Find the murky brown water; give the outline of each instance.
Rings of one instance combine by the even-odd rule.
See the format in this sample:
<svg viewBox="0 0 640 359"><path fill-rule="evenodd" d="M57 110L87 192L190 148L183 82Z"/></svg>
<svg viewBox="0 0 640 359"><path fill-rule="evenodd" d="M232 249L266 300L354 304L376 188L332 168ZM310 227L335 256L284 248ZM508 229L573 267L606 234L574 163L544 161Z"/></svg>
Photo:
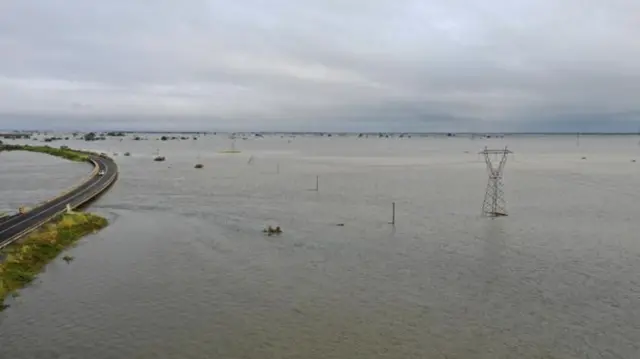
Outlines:
<svg viewBox="0 0 640 359"><path fill-rule="evenodd" d="M640 358L640 195L637 190L640 179L640 150L637 137L584 137L577 148L575 137L521 138L486 140L419 138L406 139L304 138L268 138L236 142L239 154L217 154L231 145L227 138L211 136L200 140L175 142L147 141L68 142L70 146L132 153L132 157L116 157L122 174L117 184L90 209L110 217L113 224L69 251L77 259L70 264L57 260L0 315L0 358L344 358ZM87 174L87 167L33 154L1 154L0 159L0 188L3 196L10 193L9 208L28 199L37 201ZM517 153L508 161L505 178L509 217L493 220L479 217L486 179L484 163L476 153L486 144L499 147L506 144ZM260 232L268 224L283 226L283 236L267 237ZM161 164L150 160L158 147L168 160ZM397 202L397 226L390 226L391 203ZM27 155L35 160L20 164L20 158ZM203 162L205 169L193 169L195 162ZM311 191L318 175L319 192Z"/></svg>
<svg viewBox="0 0 640 359"><path fill-rule="evenodd" d="M55 157L29 152L1 152L0 157L0 212L15 213L20 206L36 204L48 200L78 184L84 177L89 175L91 168L90 164L84 165Z"/></svg>

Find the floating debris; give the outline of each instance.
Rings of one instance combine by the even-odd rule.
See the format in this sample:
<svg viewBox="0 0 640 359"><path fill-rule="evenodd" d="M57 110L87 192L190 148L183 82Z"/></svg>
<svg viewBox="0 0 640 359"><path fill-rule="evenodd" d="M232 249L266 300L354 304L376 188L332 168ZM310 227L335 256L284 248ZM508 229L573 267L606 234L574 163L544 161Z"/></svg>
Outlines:
<svg viewBox="0 0 640 359"><path fill-rule="evenodd" d="M281 234L282 232L280 226L278 226L274 228L272 226L268 226L267 228L262 231L268 235L268 236L277 235Z"/></svg>
<svg viewBox="0 0 640 359"><path fill-rule="evenodd" d="M125 151L124 156L130 156L131 155L130 152L126 152Z"/></svg>
<svg viewBox="0 0 640 359"><path fill-rule="evenodd" d="M157 162L165 161L165 157L164 156L160 156L160 151L161 150L157 149L155 155L157 156L154 159L154 161L159 161Z"/></svg>
<svg viewBox="0 0 640 359"><path fill-rule="evenodd" d="M343 227L346 225L343 223L337 223L336 226Z"/></svg>
<svg viewBox="0 0 640 359"><path fill-rule="evenodd" d="M587 159L587 157L583 157L580 159L585 160Z"/></svg>
<svg viewBox="0 0 640 359"><path fill-rule="evenodd" d="M195 165L194 168L199 169L203 168L203 164L199 163Z"/></svg>
<svg viewBox="0 0 640 359"><path fill-rule="evenodd" d="M72 256L66 255L62 258L65 262L69 263L74 260L74 257Z"/></svg>

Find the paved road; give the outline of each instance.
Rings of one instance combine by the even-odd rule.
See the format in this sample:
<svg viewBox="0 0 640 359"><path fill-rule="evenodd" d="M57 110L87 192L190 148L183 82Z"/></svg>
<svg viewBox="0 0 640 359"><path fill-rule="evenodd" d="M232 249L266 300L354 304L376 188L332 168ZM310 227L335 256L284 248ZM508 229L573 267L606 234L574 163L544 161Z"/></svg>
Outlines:
<svg viewBox="0 0 640 359"><path fill-rule="evenodd" d="M29 229L40 225L42 222L47 220L57 213L64 211L68 203L74 209L97 196L105 190L117 177L118 171L117 166L113 160L97 156L90 156L98 165L100 169L106 173L102 176L94 176L81 185L70 192L65 194L39 206L22 215L16 216L4 221L0 221L0 248L4 247L15 239L17 235Z"/></svg>
<svg viewBox="0 0 640 359"><path fill-rule="evenodd" d="M19 214L9 214L11 215L7 215L0 217L0 225L4 222L8 221L9 220L18 215Z"/></svg>

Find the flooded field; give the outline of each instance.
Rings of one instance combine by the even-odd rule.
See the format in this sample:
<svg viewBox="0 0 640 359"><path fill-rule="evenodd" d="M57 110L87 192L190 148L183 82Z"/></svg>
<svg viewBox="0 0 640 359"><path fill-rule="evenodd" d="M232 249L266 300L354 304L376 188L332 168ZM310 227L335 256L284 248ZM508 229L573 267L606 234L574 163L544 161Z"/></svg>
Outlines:
<svg viewBox="0 0 640 359"><path fill-rule="evenodd" d="M303 358L307 359L410 358L486 359L507 358L640 358L640 191L640 148L637 136L584 136L578 145L575 136L509 137L498 139L440 138L271 137L232 141L225 136L203 136L199 140L163 141L151 140L63 141L54 144L116 152L121 175L115 186L88 209L110 218L111 225L69 251L76 258L70 265L57 260L0 315L0 358ZM37 203L73 185L90 172L90 166L32 153L0 153L0 208L9 209ZM514 151L505 168L505 195L510 216L493 220L479 216L487 180L484 159L477 154L484 146L500 148L506 145ZM283 227L280 236L265 236L261 230L270 225ZM396 206L396 226L389 225L393 202ZM166 157L166 162L153 162L156 152ZM234 146L240 153L220 153Z"/></svg>

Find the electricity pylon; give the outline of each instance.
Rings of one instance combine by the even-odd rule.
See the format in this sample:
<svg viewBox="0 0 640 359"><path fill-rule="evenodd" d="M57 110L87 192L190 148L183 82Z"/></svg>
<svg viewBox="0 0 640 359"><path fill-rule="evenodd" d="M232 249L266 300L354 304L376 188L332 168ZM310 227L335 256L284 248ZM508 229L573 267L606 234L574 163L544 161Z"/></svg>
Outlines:
<svg viewBox="0 0 640 359"><path fill-rule="evenodd" d="M491 217L505 216L507 215L506 206L504 195L502 177L504 168L507 160L508 154L513 153L506 148L498 150L487 149L485 146L485 149L478 153L484 155L485 160L489 177L483 204L482 211L483 215ZM492 161L491 155L494 155L494 161ZM497 161L499 156L501 156L499 162Z"/></svg>

